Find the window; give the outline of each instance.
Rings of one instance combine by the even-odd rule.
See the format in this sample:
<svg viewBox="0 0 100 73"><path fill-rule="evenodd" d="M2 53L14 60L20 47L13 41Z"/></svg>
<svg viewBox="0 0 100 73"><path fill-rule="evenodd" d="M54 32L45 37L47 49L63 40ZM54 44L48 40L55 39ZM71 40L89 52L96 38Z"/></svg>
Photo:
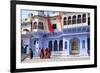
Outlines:
<svg viewBox="0 0 100 73"><path fill-rule="evenodd" d="M88 25L90 25L90 14L88 14Z"/></svg>
<svg viewBox="0 0 100 73"><path fill-rule="evenodd" d="M82 23L85 23L86 21L86 14L83 14L82 17Z"/></svg>
<svg viewBox="0 0 100 73"><path fill-rule="evenodd" d="M77 20L78 25L80 22L81 24L81 15L78 15Z"/></svg>
<svg viewBox="0 0 100 73"><path fill-rule="evenodd" d="M65 16L63 20L64 25L68 24L66 22L66 20L67 20Z"/></svg>
<svg viewBox="0 0 100 73"><path fill-rule="evenodd" d="M72 24L76 24L76 17L75 14L72 18Z"/></svg>
<svg viewBox="0 0 100 73"><path fill-rule="evenodd" d="M68 19L68 25L71 24L71 16L69 16Z"/></svg>
<svg viewBox="0 0 100 73"><path fill-rule="evenodd" d="M38 29L44 29L43 24L43 22L39 22L38 27Z"/></svg>
<svg viewBox="0 0 100 73"><path fill-rule="evenodd" d="M33 25L33 29L37 29L37 22L34 22Z"/></svg>
<svg viewBox="0 0 100 73"><path fill-rule="evenodd" d="M25 18L25 21L27 21L27 18Z"/></svg>
<svg viewBox="0 0 100 73"><path fill-rule="evenodd" d="M65 41L65 49L67 49L67 41Z"/></svg>
<svg viewBox="0 0 100 73"><path fill-rule="evenodd" d="M85 40L82 40L82 48L85 48Z"/></svg>
<svg viewBox="0 0 100 73"><path fill-rule="evenodd" d="M57 28L56 24L53 24L53 29L56 29Z"/></svg>
<svg viewBox="0 0 100 73"><path fill-rule="evenodd" d="M27 29L23 29L23 31L29 32L29 30Z"/></svg>
<svg viewBox="0 0 100 73"><path fill-rule="evenodd" d="M88 17L88 25L90 25L90 17Z"/></svg>

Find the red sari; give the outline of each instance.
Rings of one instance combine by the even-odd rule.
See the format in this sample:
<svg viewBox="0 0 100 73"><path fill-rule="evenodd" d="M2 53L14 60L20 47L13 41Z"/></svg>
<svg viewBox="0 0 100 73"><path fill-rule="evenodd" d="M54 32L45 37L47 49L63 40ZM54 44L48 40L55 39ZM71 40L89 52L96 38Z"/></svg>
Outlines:
<svg viewBox="0 0 100 73"><path fill-rule="evenodd" d="M46 48L45 51L45 58L50 58L51 53L50 52L49 48Z"/></svg>
<svg viewBox="0 0 100 73"><path fill-rule="evenodd" d="M42 49L44 48L40 49L40 57L42 60L45 56L44 53L44 49Z"/></svg>

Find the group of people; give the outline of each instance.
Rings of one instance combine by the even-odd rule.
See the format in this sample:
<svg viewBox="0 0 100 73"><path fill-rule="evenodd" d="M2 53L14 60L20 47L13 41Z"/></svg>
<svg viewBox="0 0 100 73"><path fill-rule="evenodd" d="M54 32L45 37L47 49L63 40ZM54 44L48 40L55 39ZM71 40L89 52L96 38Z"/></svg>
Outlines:
<svg viewBox="0 0 100 73"><path fill-rule="evenodd" d="M51 54L51 52L49 48L43 49L44 48L40 49L40 57L41 59L46 58L50 58Z"/></svg>
<svg viewBox="0 0 100 73"><path fill-rule="evenodd" d="M41 54L39 54L41 59L50 58L51 56L51 52L49 48L47 48L45 49L41 48L39 53ZM31 48L30 50L30 59L32 59L34 54L33 53Z"/></svg>

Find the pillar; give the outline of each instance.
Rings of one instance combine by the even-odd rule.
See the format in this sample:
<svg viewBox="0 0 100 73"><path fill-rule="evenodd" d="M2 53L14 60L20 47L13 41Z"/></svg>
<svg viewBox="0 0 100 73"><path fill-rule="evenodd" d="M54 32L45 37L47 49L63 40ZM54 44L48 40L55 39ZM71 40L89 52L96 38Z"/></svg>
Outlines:
<svg viewBox="0 0 100 73"><path fill-rule="evenodd" d="M70 55L70 48L71 50L70 45L70 41L69 40L65 40L67 41L67 55Z"/></svg>

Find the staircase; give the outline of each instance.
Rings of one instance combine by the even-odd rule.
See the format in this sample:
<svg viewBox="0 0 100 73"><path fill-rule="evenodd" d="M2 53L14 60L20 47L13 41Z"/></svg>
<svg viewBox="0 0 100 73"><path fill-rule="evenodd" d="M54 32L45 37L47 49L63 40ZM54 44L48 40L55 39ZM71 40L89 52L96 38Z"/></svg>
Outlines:
<svg viewBox="0 0 100 73"><path fill-rule="evenodd" d="M67 56L67 52L65 51L52 51L51 53L51 57L56 57Z"/></svg>

